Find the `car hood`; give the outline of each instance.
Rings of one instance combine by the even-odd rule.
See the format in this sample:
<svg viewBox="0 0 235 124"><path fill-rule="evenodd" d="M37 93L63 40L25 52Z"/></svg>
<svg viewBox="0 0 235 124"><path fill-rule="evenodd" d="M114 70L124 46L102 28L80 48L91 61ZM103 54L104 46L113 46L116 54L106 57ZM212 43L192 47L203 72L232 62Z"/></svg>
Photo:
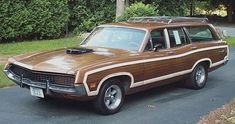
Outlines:
<svg viewBox="0 0 235 124"><path fill-rule="evenodd" d="M93 48L93 52L90 52L76 55L72 54L68 54L66 53L66 49L62 49L51 51L45 52L20 55L10 59L12 59L16 60L13 63L20 66L33 70L38 71L42 71L60 73L74 74L79 68L87 66L96 63L104 62L105 60L109 60L119 57L123 55L128 55L130 52L123 50L114 49L100 48Z"/></svg>

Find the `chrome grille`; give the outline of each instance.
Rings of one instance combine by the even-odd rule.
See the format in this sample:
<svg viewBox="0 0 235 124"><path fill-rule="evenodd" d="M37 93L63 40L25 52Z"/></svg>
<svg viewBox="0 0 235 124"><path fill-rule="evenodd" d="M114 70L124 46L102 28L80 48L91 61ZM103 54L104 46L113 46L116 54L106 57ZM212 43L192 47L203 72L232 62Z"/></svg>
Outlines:
<svg viewBox="0 0 235 124"><path fill-rule="evenodd" d="M11 72L19 76L23 76L23 78L26 78L31 80L32 81L40 83L40 82L43 83L41 82L47 83L45 82L49 81L49 83L53 84L62 85L73 86L75 81L75 77L76 76L72 75L61 74L53 73L44 72L34 71L15 65L11 65L9 69Z"/></svg>

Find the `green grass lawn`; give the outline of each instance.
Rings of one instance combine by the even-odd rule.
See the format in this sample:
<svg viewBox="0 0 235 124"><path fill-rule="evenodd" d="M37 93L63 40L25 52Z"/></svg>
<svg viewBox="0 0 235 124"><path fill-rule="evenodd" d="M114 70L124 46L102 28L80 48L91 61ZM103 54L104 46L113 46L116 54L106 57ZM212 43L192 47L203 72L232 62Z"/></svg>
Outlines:
<svg viewBox="0 0 235 124"><path fill-rule="evenodd" d="M3 87L14 85L14 83L8 79L5 75L2 70L3 70L5 65L4 64L0 64L0 88Z"/></svg>
<svg viewBox="0 0 235 124"><path fill-rule="evenodd" d="M235 37L229 37L228 36L227 41L230 46L234 46L235 44Z"/></svg>
<svg viewBox="0 0 235 124"><path fill-rule="evenodd" d="M68 37L70 38L66 38L51 40L44 40L32 41L28 41L12 43L6 43L0 44L0 56L3 55L8 56L21 54L34 51L42 51L55 49L62 48L67 46L68 47L75 46L79 44L80 40L78 37Z"/></svg>

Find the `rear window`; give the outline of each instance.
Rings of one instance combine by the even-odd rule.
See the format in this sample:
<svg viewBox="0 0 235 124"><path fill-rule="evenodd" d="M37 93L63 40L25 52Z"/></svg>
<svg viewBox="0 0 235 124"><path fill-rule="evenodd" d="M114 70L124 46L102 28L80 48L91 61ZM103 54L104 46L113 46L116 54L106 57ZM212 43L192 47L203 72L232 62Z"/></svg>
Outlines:
<svg viewBox="0 0 235 124"><path fill-rule="evenodd" d="M215 40L215 39L209 27L186 27L187 31L188 30L190 38L192 42L200 42L207 41L211 41Z"/></svg>
<svg viewBox="0 0 235 124"><path fill-rule="evenodd" d="M169 36L170 42L170 46L171 48L184 45L187 44L185 34L182 28L176 28L172 29L168 29Z"/></svg>

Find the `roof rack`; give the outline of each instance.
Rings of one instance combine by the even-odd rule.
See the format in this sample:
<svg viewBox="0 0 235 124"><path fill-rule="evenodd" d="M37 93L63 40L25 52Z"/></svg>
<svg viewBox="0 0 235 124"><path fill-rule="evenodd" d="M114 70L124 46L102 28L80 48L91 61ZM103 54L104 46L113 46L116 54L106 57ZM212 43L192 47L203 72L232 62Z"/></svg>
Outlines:
<svg viewBox="0 0 235 124"><path fill-rule="evenodd" d="M128 19L128 22L140 22L144 23L149 22L167 23L167 24L179 22L201 22L206 23L210 21L206 18L190 17L179 17L163 16L152 16L150 17L132 17Z"/></svg>

